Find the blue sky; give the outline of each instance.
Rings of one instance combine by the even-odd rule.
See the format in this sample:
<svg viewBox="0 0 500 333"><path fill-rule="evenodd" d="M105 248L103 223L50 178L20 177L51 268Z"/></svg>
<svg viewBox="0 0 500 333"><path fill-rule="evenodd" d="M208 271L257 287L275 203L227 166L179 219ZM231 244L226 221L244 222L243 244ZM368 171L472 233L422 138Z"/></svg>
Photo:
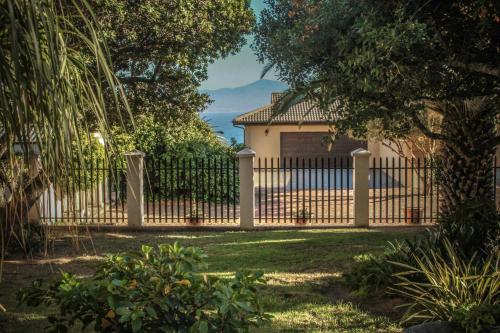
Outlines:
<svg viewBox="0 0 500 333"><path fill-rule="evenodd" d="M247 44L242 48L238 54L217 61L209 65L208 72L208 79L202 83L201 89L207 89L211 90L215 89L242 86L255 81L259 79L263 66L264 65L258 63L256 56L249 46L252 39L250 35L247 39ZM262 9L264 8L264 0L252 0L251 5L257 17ZM275 79L274 73L268 73L265 79Z"/></svg>

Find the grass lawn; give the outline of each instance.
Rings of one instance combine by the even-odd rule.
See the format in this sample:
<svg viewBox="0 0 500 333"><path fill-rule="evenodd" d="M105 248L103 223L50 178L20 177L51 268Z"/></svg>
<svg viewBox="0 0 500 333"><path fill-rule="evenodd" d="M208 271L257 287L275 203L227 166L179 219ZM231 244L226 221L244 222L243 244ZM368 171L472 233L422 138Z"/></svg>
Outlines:
<svg viewBox="0 0 500 333"><path fill-rule="evenodd" d="M378 297L370 299L358 300L350 296L348 290L342 285L341 276L351 266L353 256L364 253L380 253L388 240L415 237L416 230L372 230L332 229L328 230L306 230L243 232L187 232L95 233L91 238L80 236L78 242L71 237L67 237L57 242L55 253L48 258L29 261L8 259L4 264L3 280L0 284L0 303L7 309L7 313L0 313L0 332L40 332L46 325L45 316L56 309L16 307L15 292L23 286L28 286L33 279L41 278L46 281L57 277L61 269L86 277L91 276L97 262L107 253L138 249L141 244L171 243L177 241L186 246L196 246L202 248L209 257L209 273L223 276L231 274L242 268L264 271L269 280L267 285L261 289L261 299L266 309L274 317L270 326L257 331L262 332L401 332L397 322L399 312L393 309L397 301Z"/></svg>

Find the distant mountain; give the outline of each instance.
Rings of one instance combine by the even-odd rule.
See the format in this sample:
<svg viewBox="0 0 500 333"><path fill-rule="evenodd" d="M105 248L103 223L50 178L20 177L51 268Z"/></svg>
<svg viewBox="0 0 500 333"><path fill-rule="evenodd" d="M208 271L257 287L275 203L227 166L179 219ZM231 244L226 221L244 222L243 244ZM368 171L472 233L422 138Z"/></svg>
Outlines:
<svg viewBox="0 0 500 333"><path fill-rule="evenodd" d="M214 90L204 90L203 92L208 94L214 102L207 108L206 112L219 112L223 113L236 112L246 112L261 107L270 103L271 95L272 92L278 92L286 90L289 87L284 83L278 81L266 80L259 80L244 86L233 88L225 88Z"/></svg>

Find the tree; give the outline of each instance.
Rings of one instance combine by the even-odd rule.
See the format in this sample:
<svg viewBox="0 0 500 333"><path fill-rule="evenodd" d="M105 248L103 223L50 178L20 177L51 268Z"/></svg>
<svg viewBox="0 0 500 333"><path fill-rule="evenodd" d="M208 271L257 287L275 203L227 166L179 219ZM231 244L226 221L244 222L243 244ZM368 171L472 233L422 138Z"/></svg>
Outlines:
<svg viewBox="0 0 500 333"><path fill-rule="evenodd" d="M93 114L93 124L110 143L109 126L106 116L108 110L104 102L104 90L111 91L109 106L127 108L124 96L116 78L109 67L109 60L105 46L101 43L102 37L93 16L83 14L83 9L90 13L86 2L73 3L75 10L74 16L70 17L56 7L54 0L3 0L0 6L0 109L2 115L0 127L0 239L2 246L0 250L2 258L9 240L15 240L25 252L31 251L28 240L32 227L28 220L28 212L50 183L72 174L70 161L79 158L72 148L72 141L80 142L82 135L88 135L89 124L85 122L85 115ZM69 42L79 44L82 51L67 46ZM74 24L75 17L81 22L82 30Z"/></svg>
<svg viewBox="0 0 500 333"><path fill-rule="evenodd" d="M113 63L113 69L124 86L133 115L153 114L156 120L165 124L172 122L196 123L199 112L203 110L209 101L208 96L197 91L201 82L207 78L207 67L210 62L237 52L244 43L244 35L253 27L254 17L248 0L172 1L153 0L139 1L109 0L91 0L90 5L102 27Z"/></svg>
<svg viewBox="0 0 500 333"><path fill-rule="evenodd" d="M277 110L282 111L300 99L311 98L324 108L335 100L340 102L334 127L340 133L350 130L358 136L365 136L369 122L378 121L389 136L400 137L417 129L430 139L442 142L441 157L444 161L442 173L442 213L446 216L454 213L463 202L474 201L482 202L494 210L492 160L495 148L500 142L496 126L500 110L500 3L489 0L468 1L464 0L445 1L435 0L396 1L298 0L267 0L268 8L263 11L257 28L254 47L261 61L276 68L281 79L286 81L294 88L278 105ZM430 128L423 116L430 111L441 116L439 129Z"/></svg>

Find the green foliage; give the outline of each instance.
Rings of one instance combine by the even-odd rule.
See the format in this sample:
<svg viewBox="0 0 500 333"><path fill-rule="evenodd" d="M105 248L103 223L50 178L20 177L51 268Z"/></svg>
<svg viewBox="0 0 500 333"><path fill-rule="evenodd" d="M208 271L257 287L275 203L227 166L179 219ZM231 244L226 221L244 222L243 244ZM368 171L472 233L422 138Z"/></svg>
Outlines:
<svg viewBox="0 0 500 333"><path fill-rule="evenodd" d="M382 259L371 254L364 254L353 257L355 262L350 271L344 275L344 280L356 296L365 297L379 290L388 286L392 280L392 273L393 275L392 265L389 264Z"/></svg>
<svg viewBox="0 0 500 333"><path fill-rule="evenodd" d="M366 296L397 283L399 279L394 275L403 272L402 264L415 267L419 264L415 259L418 254L426 255L437 254L447 259L450 253L447 245L452 246L454 254L464 261L472 261L477 265L481 265L483 260L493 252L498 251L498 237L494 243L491 238L484 235L482 239L470 236L477 233L475 226L489 223L483 220L476 224L462 220L455 224L441 225L429 230L422 236L415 239L388 243L383 254L379 256L364 254L354 258L356 262L344 276L344 280L353 292L360 296ZM416 283L423 282L426 276L415 272L409 279ZM476 217L486 217L485 212L477 211ZM461 230L455 226L465 225ZM469 208L464 210L470 212Z"/></svg>
<svg viewBox="0 0 500 333"><path fill-rule="evenodd" d="M73 161L83 158L74 154L70 143L77 135L81 141L86 139L80 130L92 127L100 131L105 138L109 137L109 124L106 115L114 109L117 115L121 114L120 110L129 110L121 87L110 66L109 55L97 22L88 7L87 1L68 1L75 11L70 15L63 9L59 1L47 0L18 1L6 0L0 2L0 96L0 161L0 197L0 257L4 258L4 250L9 247L9 242L17 242L27 255L33 247L30 242L34 237L37 243L44 243L44 233L29 232L29 212L49 185L72 173ZM74 43L79 44L78 48L70 47ZM106 104L103 94L108 93ZM91 124L87 121L90 117L94 118Z"/></svg>
<svg viewBox="0 0 500 333"><path fill-rule="evenodd" d="M499 270L500 254L498 250L491 252L485 260L477 262L474 257L467 260L462 258L455 250L449 240L443 240L444 252L431 248L424 251L418 251L412 254L415 265L399 262L392 262L403 270L395 275L399 281L391 290L408 300L404 322L439 320L450 321L454 319L455 313L474 306L500 304L500 274ZM415 280L415 276L424 277L421 282Z"/></svg>
<svg viewBox="0 0 500 333"><path fill-rule="evenodd" d="M132 138L136 149L143 151L148 157L157 158L200 158L229 156L234 151L226 144L214 133L209 124L199 118L194 119L190 122L185 123L181 120L172 121L167 123L157 119L151 115L144 115L139 117Z"/></svg>
<svg viewBox="0 0 500 333"><path fill-rule="evenodd" d="M425 108L435 109L436 103L479 96L489 96L498 103L497 89L499 85L498 62L500 58L498 20L500 8L485 1L464 1L459 3L421 0L408 2L390 1L306 1L267 0L268 7L262 11L257 27L254 47L261 61L274 65L280 78L287 82L297 94L312 98L323 107L338 99L346 108L340 108L335 118L335 126L341 133L352 129L357 136L365 134L369 121L377 121L386 135L400 136L424 122L418 120ZM455 112L450 121L460 121ZM451 141L455 138L446 134L446 140ZM497 106L493 113L500 112Z"/></svg>
<svg viewBox="0 0 500 333"><path fill-rule="evenodd" d="M355 263L353 267L349 273L345 275L345 279L350 288L354 290L354 295L364 297L371 295L391 285L393 281L394 266L392 265L383 258L376 257L370 254L367 254L354 257Z"/></svg>
<svg viewBox="0 0 500 333"><path fill-rule="evenodd" d="M475 201L467 201L458 206L456 211L440 219L438 228L435 234L435 243L443 243L444 238L450 240L455 250L464 258L470 258L476 252L479 257L484 257L496 249L500 248L500 218L497 213L496 208L487 202L474 200Z"/></svg>
<svg viewBox="0 0 500 333"><path fill-rule="evenodd" d="M411 242L407 240L402 242L400 241L390 242L386 245L386 249L382 255L378 256L371 254L364 254L354 257L355 262L350 271L344 274L344 280L356 296L365 297L373 294L378 291L383 290L392 285L396 282L394 274L401 271L401 268L393 264L393 262L413 263L412 255L421 244L417 241Z"/></svg>
<svg viewBox="0 0 500 333"><path fill-rule="evenodd" d="M97 24L92 15L86 16L82 13L83 9L88 10L86 1L78 2L70 1L75 11L74 15L66 15L53 0L37 0L32 2L7 0L0 3L1 33L2 39L0 57L0 84L2 96L0 100L0 108L3 116L0 123L2 131L0 138L0 158L10 160L15 154L15 143L21 143L23 155L27 161L32 151L38 151L40 156L44 173L50 177L63 173L72 157L71 147L68 143L78 135L80 140L84 140L81 129L89 127L85 115L92 114L94 120L93 124L106 138L108 134L108 123L104 115L119 104L126 109L126 104L121 93L118 83L110 68L106 46L101 42L102 32L96 28ZM110 92L108 106L113 106L106 110L102 95L107 88ZM79 43L79 50L69 47L69 43ZM78 27L74 24L78 19L81 23ZM95 74L99 71L99 79Z"/></svg>
<svg viewBox="0 0 500 333"><path fill-rule="evenodd" d="M500 304L480 304L457 310L454 314L453 319L466 333L481 333L483 332L496 333L500 332Z"/></svg>
<svg viewBox="0 0 500 333"><path fill-rule="evenodd" d="M155 194L164 198L176 198L182 196L192 195L192 199L202 201L228 200L232 202L237 199L239 180L238 174L233 172L233 164L236 163L235 154L240 147L236 144L228 145L214 133L209 124L199 118L191 123L183 123L181 120L167 124L157 120L153 115L141 115L138 120L135 129L132 133L125 133L121 131L114 132L117 149L120 155L115 159L122 159L123 153L133 149L137 149L145 153L147 176L145 180L147 188ZM215 192L211 187L214 183L215 176L224 185ZM198 191L190 191L198 183ZM235 183L236 189L226 185ZM200 191L201 187L211 190ZM204 167L202 173L202 162ZM169 184L165 188L164 184Z"/></svg>
<svg viewBox="0 0 500 333"><path fill-rule="evenodd" d="M292 90L276 104L275 114L283 113L292 105L305 99L315 102L331 122L334 135L349 133L356 137L367 137L371 125L375 125L383 136L390 139L400 139L417 130L430 139L440 141L441 153L446 161L443 174L445 181L440 183L441 193L441 213L454 212L457 206L467 199L477 199L494 204L492 186L492 157L500 140L496 126L500 108L500 72L499 68L500 58L500 7L493 1L476 0L460 1L368 1L267 0L268 8L263 10L257 26L254 47L260 60L274 66L280 78L288 83ZM440 121L433 126L428 120L436 116Z"/></svg>
<svg viewBox="0 0 500 333"><path fill-rule="evenodd" d="M245 43L244 35L249 32L254 22L254 15L247 0L218 1L160 1L156 0L132 1L111 0L101 1L93 0L90 5L102 27L106 41L109 46L114 71L120 78L129 101L134 119L143 114L154 115L158 121L175 125L176 122L191 123L198 117L198 113L204 109L209 100L207 95L199 92L200 83L206 80L208 64L237 52ZM110 118L116 124L122 121L116 114L109 114Z"/></svg>
<svg viewBox="0 0 500 333"><path fill-rule="evenodd" d="M57 305L60 311L59 315L49 318L52 330L56 332L65 332L77 322L101 332L248 332L251 327L258 327L269 321L269 316L264 313L257 298L257 285L265 281L260 273L237 273L233 279L224 279L198 274L199 270L206 267L205 261L206 255L200 250L192 247L184 248L176 243L172 245L159 245L157 249L143 244L140 252L111 255L100 265L98 270L91 280L78 280L74 275L63 273L62 279L47 289L42 288L38 282L33 287L22 290L18 295L20 302L30 306Z"/></svg>

